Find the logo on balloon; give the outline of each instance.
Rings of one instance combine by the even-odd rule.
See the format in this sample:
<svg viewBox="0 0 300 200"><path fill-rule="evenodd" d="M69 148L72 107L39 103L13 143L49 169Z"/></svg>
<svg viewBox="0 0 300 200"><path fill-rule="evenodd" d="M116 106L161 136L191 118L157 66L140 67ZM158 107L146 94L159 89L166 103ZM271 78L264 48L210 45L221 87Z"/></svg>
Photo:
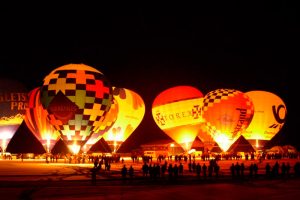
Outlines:
<svg viewBox="0 0 300 200"><path fill-rule="evenodd" d="M61 92L59 92L53 99L49 105L48 109L49 113L54 115L56 119L60 120L61 121L65 124L66 123L71 119L74 118L75 114L78 109L78 106L71 101Z"/></svg>
<svg viewBox="0 0 300 200"><path fill-rule="evenodd" d="M194 109L193 107L192 112L194 119L197 119L201 117L202 115L202 110L200 105L194 105Z"/></svg>
<svg viewBox="0 0 300 200"><path fill-rule="evenodd" d="M160 114L162 113L156 113L156 117L155 118L158 124L161 124L159 125L164 126L165 124L166 123L164 117Z"/></svg>

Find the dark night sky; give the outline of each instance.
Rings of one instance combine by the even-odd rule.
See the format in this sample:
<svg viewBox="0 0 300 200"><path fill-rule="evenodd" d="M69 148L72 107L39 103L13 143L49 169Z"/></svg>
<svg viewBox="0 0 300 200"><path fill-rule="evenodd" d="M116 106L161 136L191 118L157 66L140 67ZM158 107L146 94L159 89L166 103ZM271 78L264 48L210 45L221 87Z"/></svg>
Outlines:
<svg viewBox="0 0 300 200"><path fill-rule="evenodd" d="M234 88L242 91L259 90L265 90L275 93L285 101L288 110L287 121L283 129L276 137L285 143L291 143L300 146L299 138L296 127L296 123L299 119L296 108L295 79L291 78L291 69L293 65L289 64L292 58L296 57L296 45L299 41L299 24L296 18L296 10L292 5L281 4L237 5L192 6L188 8L180 6L176 9L153 9L149 8L113 9L105 9L81 12L80 9L66 12L62 10L55 12L40 10L30 14L22 10L20 17L16 17L10 12L1 13L0 66L1 76L14 78L20 80L30 89L40 86L44 77L55 68L65 64L74 63L83 63L94 67L103 72L114 86L127 88L137 92L143 97L146 105L146 114L142 123L126 143L133 145L133 140L138 140L142 143L158 138L167 138L154 123L151 113L151 104L158 93L170 87L178 85L189 85L197 87L205 94L212 90L220 88Z"/></svg>

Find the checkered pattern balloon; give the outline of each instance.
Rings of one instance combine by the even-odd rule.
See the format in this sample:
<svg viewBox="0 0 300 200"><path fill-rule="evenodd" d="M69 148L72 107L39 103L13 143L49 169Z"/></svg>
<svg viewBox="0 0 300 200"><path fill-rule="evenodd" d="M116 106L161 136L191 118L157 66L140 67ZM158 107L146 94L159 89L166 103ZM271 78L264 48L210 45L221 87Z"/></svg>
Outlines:
<svg viewBox="0 0 300 200"><path fill-rule="evenodd" d="M102 125L105 115L110 109L112 101L112 90L108 81L101 72L89 66L82 64L68 64L53 70L49 75L44 78L44 82L41 88L41 101L43 105L49 112L48 118L51 124L60 132L63 139L67 144L73 143L74 140L82 146L97 129Z"/></svg>
<svg viewBox="0 0 300 200"><path fill-rule="evenodd" d="M91 136L84 146L82 150L85 152L88 152L93 145L98 142L109 129L113 126L117 119L119 110L119 107L116 100L114 98L110 109L106 115L101 126L98 127L98 128Z"/></svg>
<svg viewBox="0 0 300 200"><path fill-rule="evenodd" d="M254 112L254 108L252 100L244 93L240 91L232 89L217 89L206 94L203 101L203 118L205 121L207 129L214 139L219 145L223 150L227 150L231 144L235 141L248 126L252 119Z"/></svg>

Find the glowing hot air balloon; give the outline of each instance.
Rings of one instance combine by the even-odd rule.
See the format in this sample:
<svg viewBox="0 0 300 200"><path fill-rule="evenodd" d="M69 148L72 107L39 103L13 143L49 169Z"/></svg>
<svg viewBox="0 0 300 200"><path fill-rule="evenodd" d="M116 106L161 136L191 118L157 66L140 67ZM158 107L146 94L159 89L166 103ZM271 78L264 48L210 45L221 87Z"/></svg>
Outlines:
<svg viewBox="0 0 300 200"><path fill-rule="evenodd" d="M24 119L25 110L27 106L28 102L28 96L27 91L24 86L24 85L17 81L8 79L1 79L0 82L0 144L2 150L4 153L11 139L23 121Z"/></svg>
<svg viewBox="0 0 300 200"><path fill-rule="evenodd" d="M101 126L94 132L88 140L83 147L83 152L88 152L92 146L96 143L102 138L104 133L105 133L112 127L116 120L118 115L119 110L117 102L114 98L110 109L107 113L103 121Z"/></svg>
<svg viewBox="0 0 300 200"><path fill-rule="evenodd" d="M254 106L254 115L252 120L248 128L244 131L243 135L253 146L257 148L262 147L265 142L270 140L277 134L284 124L285 122L287 111L285 104L281 98L273 93L265 91L250 91L245 93L252 99Z"/></svg>
<svg viewBox="0 0 300 200"><path fill-rule="evenodd" d="M56 143L60 138L60 133L51 125L47 119L48 114L47 110L44 109L40 101L40 88L35 88L29 93L29 97L28 106L26 109L25 118L25 122L27 126L38 140L40 141L47 153L50 153L52 149Z"/></svg>
<svg viewBox="0 0 300 200"><path fill-rule="evenodd" d="M119 109L117 119L114 124L103 136L104 140L108 143L114 153L115 153L122 144L134 131L138 127L142 120L144 116L145 112L145 105L143 100L140 95L133 91L125 88L118 88L114 87L113 90L114 99L115 99L118 105Z"/></svg>
<svg viewBox="0 0 300 200"><path fill-rule="evenodd" d="M76 154L95 131L102 125L105 115L110 109L112 101L112 92L111 87L108 81L102 73L94 68L84 64L67 64L52 71L49 75L44 78L44 82L41 88L41 100L43 107L47 109L48 113L48 118L50 122L60 133L63 140L70 149Z"/></svg>
<svg viewBox="0 0 300 200"><path fill-rule="evenodd" d="M250 98L244 93L237 90L231 89L217 89L206 94L203 101L203 118L205 121L208 131L216 142L217 142L224 152L226 151L235 140L238 139L241 134L248 126L253 116L254 112L254 107L252 102Z"/></svg>
<svg viewBox="0 0 300 200"><path fill-rule="evenodd" d="M182 146L185 151L189 151L192 144L199 132L201 123L202 123L201 110L203 100L203 96L202 92L195 88L190 86L177 86L168 89L160 93L154 100L152 107L152 115L157 125L171 138L176 142Z"/></svg>

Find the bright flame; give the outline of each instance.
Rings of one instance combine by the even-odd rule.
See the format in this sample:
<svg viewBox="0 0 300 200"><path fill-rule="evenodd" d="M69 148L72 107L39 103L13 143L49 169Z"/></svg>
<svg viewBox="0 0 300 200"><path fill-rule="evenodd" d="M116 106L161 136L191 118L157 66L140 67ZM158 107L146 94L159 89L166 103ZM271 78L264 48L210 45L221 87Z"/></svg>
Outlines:
<svg viewBox="0 0 300 200"><path fill-rule="evenodd" d="M13 135L14 134L9 131L2 131L0 135L0 142L2 139L1 147L3 152L5 152L5 151L7 147L8 143L12 137Z"/></svg>
<svg viewBox="0 0 300 200"><path fill-rule="evenodd" d="M223 151L227 151L230 146L230 144L231 144L229 139L226 135L222 134L218 135L215 139L215 140Z"/></svg>
<svg viewBox="0 0 300 200"><path fill-rule="evenodd" d="M189 142L185 142L186 151L187 150L189 150Z"/></svg>
<svg viewBox="0 0 300 200"><path fill-rule="evenodd" d="M80 149L80 145L77 145L76 142L75 140L73 145L69 145L68 147L70 148L73 153L74 154L78 154L78 153Z"/></svg>
<svg viewBox="0 0 300 200"><path fill-rule="evenodd" d="M0 138L1 139L11 139L13 135L14 134L9 131L3 131L2 133L1 131Z"/></svg>
<svg viewBox="0 0 300 200"><path fill-rule="evenodd" d="M259 143L257 138L256 140L256 148L260 147L259 146Z"/></svg>
<svg viewBox="0 0 300 200"><path fill-rule="evenodd" d="M171 142L170 147L174 147L175 146L173 142L172 144Z"/></svg>
<svg viewBox="0 0 300 200"><path fill-rule="evenodd" d="M46 140L47 142L46 143L47 153L50 153L50 146L51 142L50 141L51 137L49 133L46 133Z"/></svg>

